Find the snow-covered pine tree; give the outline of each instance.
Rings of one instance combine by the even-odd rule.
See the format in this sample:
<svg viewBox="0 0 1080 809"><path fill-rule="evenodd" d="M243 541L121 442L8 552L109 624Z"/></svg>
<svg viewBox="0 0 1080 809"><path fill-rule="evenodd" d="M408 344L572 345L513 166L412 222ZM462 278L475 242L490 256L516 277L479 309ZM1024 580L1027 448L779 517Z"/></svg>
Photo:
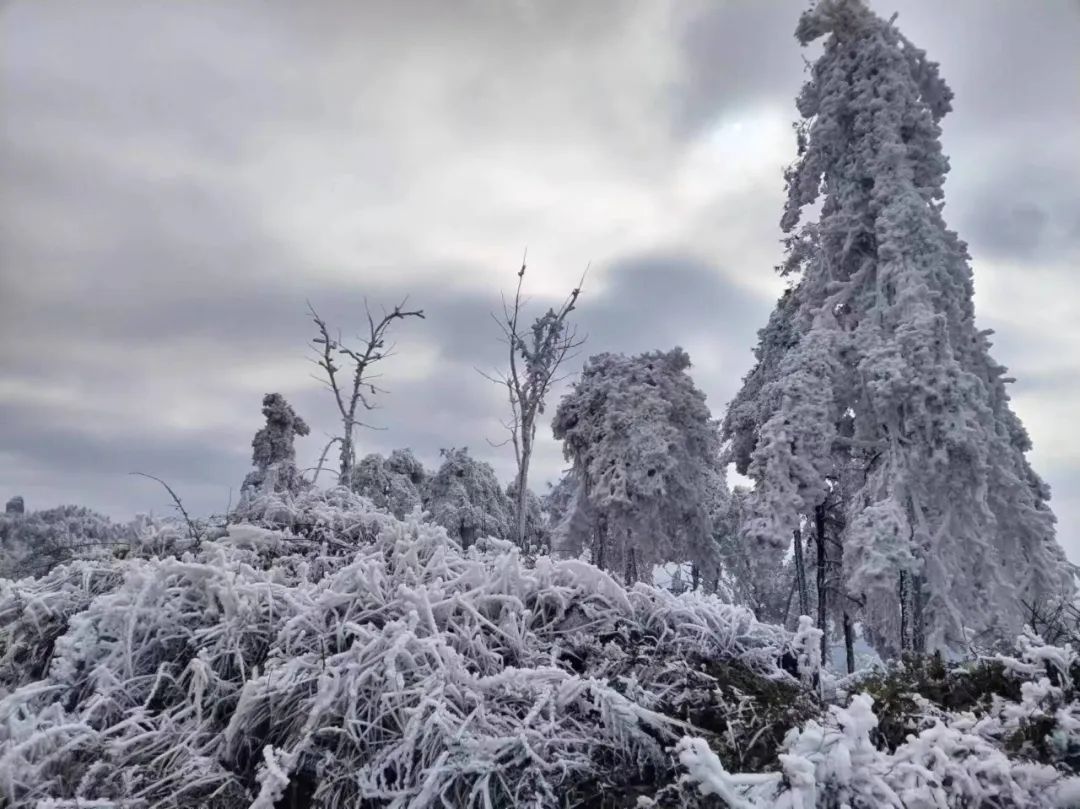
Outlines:
<svg viewBox="0 0 1080 809"><path fill-rule="evenodd" d="M435 474L428 478L422 491L425 509L430 513L432 521L444 527L452 538L459 540L464 547L472 545L476 539L487 536L509 538L511 531L511 505L505 490L501 487L490 464L472 457L466 447L441 450L444 461Z"/></svg>
<svg viewBox="0 0 1080 809"><path fill-rule="evenodd" d="M589 545L595 565L623 574L627 580L649 579L653 565L671 561L693 563L707 579L715 577L716 549L712 534L710 507L712 487L726 485L719 457L719 431L705 403L705 397L686 372L690 365L689 355L679 347L667 352L652 352L633 357L608 353L591 356L578 380L560 404L553 422L554 436L564 442L564 455L573 462L579 489L552 540L562 552L571 554L582 545Z"/></svg>
<svg viewBox="0 0 1080 809"><path fill-rule="evenodd" d="M427 476L422 464L409 449L396 449L387 459L377 453L367 454L351 471L351 490L370 499L377 507L386 509L400 520L422 507L421 490Z"/></svg>
<svg viewBox="0 0 1080 809"><path fill-rule="evenodd" d="M795 35L804 46L824 36L824 49L799 97L798 159L787 175L788 196L781 224L789 235L787 258L779 271L793 280L760 337L756 364L730 409L723 429L738 469L756 481L756 508L747 533L786 546L802 523L813 531L827 496L840 501L840 528L822 546L839 548L844 557L827 561L842 568L845 603L862 602L864 619L885 650L957 647L971 640L971 630L1011 635L1021 621L1020 601L1039 602L1073 586L1056 536L1046 488L1024 458L1031 442L1009 406L1004 369L989 357L988 333L975 327L972 274L965 245L943 222L943 183L949 164L940 147L940 120L950 109L952 93L924 53L859 0L821 0L801 17ZM821 200L817 221L799 224L805 210Z"/></svg>

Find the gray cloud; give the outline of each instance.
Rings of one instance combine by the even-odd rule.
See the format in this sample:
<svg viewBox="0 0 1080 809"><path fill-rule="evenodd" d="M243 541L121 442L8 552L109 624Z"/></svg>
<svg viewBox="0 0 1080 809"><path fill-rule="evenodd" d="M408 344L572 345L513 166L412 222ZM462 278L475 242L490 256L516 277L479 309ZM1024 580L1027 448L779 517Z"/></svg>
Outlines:
<svg viewBox="0 0 1080 809"><path fill-rule="evenodd" d="M968 211L959 225L962 233L977 246L976 258L984 257L1002 261L1016 261L1072 263L1080 256L1080 243L1076 231L1080 216L1080 160L1076 160L1075 171L1066 162L1053 169L1028 162L1006 167L987 176L976 188L981 205Z"/></svg>
<svg viewBox="0 0 1080 809"><path fill-rule="evenodd" d="M700 132L728 108L758 104L765 100L777 99L794 111L792 90L802 71L802 55L794 40L795 21L805 4L794 0L782 0L768 3L726 2L707 4L700 8L683 31L686 66L685 76L673 92L673 112L680 127L690 132Z"/></svg>
<svg viewBox="0 0 1080 809"><path fill-rule="evenodd" d="M383 405L362 437L365 452L410 445L431 465L441 447L467 445L508 476L511 454L484 441L500 439L501 392L474 372L502 362L491 312L527 244L535 309L553 303L594 262L579 313L588 353L686 347L716 415L736 389L780 283L769 271L779 256L780 169L794 154L786 123L804 72L792 33L802 0L775 3L487 3L132 3L15 2L0 10L5 125L0 133L0 492L26 494L32 508L75 500L122 515L166 503L152 485L125 475L138 468L173 481L198 511L219 510L244 473L263 391L281 389L316 428L300 451L312 463L335 421L328 397L308 375L306 299L347 332L369 301L388 304L409 293L428 319L401 325L399 354L386 363ZM952 161L947 214L974 255L980 321L999 330L997 354L1016 374L1015 403L1035 439L1035 465L1050 479L1069 551L1080 558L1079 435L1064 409L1075 396L1080 347L1071 312L1080 224L1075 143L1080 136L1075 84L1080 15L1075 4L877 2L882 12L898 9L903 31L938 59L958 98L943 137ZM537 462L541 481L561 468L559 448L545 434Z"/></svg>

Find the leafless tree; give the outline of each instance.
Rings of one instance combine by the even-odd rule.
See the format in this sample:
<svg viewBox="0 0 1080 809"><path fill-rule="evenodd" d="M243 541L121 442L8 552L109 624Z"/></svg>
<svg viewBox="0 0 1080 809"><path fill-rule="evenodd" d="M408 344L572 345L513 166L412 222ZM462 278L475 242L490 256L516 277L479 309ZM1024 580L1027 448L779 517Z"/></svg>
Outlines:
<svg viewBox="0 0 1080 809"><path fill-rule="evenodd" d="M1060 597L1039 602L1024 600L1020 602L1024 611L1025 623L1046 642L1053 645L1061 645L1068 642L1075 646L1080 645L1080 607L1072 599Z"/></svg>
<svg viewBox="0 0 1080 809"><path fill-rule="evenodd" d="M333 394L342 422L342 434L339 438L340 448L340 465L339 482L348 486L355 458L354 431L355 426L365 426L357 417L359 409L372 410L375 406L370 398L382 391L373 383L372 366L392 355L393 345L386 344L390 327L395 321L413 317L424 318L423 310L406 310L407 298L389 311L382 310L382 316L377 320L365 303L365 311L368 324L368 333L357 337L358 347L354 348L344 344L339 331L336 337L331 336L330 328L309 302L309 311L319 333L312 341L316 352L314 362L323 370L323 381ZM345 358L340 366L337 361Z"/></svg>
<svg viewBox="0 0 1080 809"><path fill-rule="evenodd" d="M567 319L576 306L588 269L558 309L550 308L527 328L522 325L522 310L527 302L522 296L523 284L527 263L523 256L513 300L509 301L503 296L502 314L491 314L503 333L503 341L508 345L508 370L492 374L479 372L486 378L506 388L511 410L510 419L502 423L509 433L508 441L514 448L517 471L514 486L514 519L513 536L520 546L525 544L529 468L534 447L538 416L544 413L544 402L553 384L560 379L556 376L560 367L584 341Z"/></svg>

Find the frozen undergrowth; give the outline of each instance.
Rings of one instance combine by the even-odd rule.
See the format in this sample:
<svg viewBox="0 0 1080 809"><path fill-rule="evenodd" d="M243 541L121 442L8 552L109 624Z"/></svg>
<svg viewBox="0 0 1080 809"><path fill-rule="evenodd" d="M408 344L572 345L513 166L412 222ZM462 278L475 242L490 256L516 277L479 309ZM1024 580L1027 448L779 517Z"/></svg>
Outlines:
<svg viewBox="0 0 1080 809"><path fill-rule="evenodd" d="M147 522L125 558L75 560L37 579L0 582L0 805L54 809L390 807L733 807L740 809L1015 807L1070 806L1080 793L1071 775L1080 763L1080 715L1075 698L1076 657L1028 633L1015 656L985 660L965 674L928 669L844 683L853 695L823 708L817 695L836 687L818 668L819 632L804 618L795 634L756 621L747 610L693 593L678 595L642 584L628 589L583 561L523 560L510 544L488 539L465 551L436 526L396 519L342 489L247 502L245 522L197 543L174 526Z"/></svg>
<svg viewBox="0 0 1080 809"><path fill-rule="evenodd" d="M558 806L604 785L654 782L671 768L670 746L689 730L678 711L716 686L701 662L724 663L765 681L794 683L776 664L791 637L781 629L758 623L747 610L694 594L678 596L642 584L627 590L602 572L580 561L524 563L509 544L490 540L464 552L437 526L395 520L344 489L252 503L247 516L259 524L232 526L226 535L168 557L136 553L124 560L83 560L57 568L42 578L0 582L0 796L12 806L71 807L443 807ZM149 547L160 552L160 530Z"/></svg>
<svg viewBox="0 0 1080 809"><path fill-rule="evenodd" d="M675 748L683 776L640 805L647 807L699 806L702 796L713 796L732 809L814 809L818 807L905 809L1080 807L1080 707L1074 687L1077 659L1072 649L1048 645L1028 629L1017 641L1017 657L998 655L946 671L940 661L921 664L916 671L900 669L863 683L868 691L878 691L886 702L878 707L870 693L854 693L845 707L829 705L823 715L789 732L778 753L779 766L770 772L731 773L705 740L686 735ZM882 709L890 722L907 725L902 735L880 726Z"/></svg>

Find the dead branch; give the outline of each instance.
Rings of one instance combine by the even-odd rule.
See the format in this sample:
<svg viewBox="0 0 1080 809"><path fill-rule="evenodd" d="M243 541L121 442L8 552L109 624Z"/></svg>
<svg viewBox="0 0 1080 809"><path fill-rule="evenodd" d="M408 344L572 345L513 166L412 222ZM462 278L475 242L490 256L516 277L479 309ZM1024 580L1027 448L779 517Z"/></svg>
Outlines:
<svg viewBox="0 0 1080 809"><path fill-rule="evenodd" d="M502 333L500 339L508 348L508 370L493 375L477 370L485 379L506 387L511 419L503 424L509 435L500 445L488 440L494 446L512 444L517 467L516 486L516 538L519 543L524 543L525 514L528 474L534 443L538 416L544 412L545 398L557 380L557 371L585 341L566 320L576 307L589 267L587 266L577 286L573 288L558 309L552 308L536 319L530 327L524 328L521 321L527 299L523 297L523 285L527 267L527 249L519 270L512 300L501 294L502 315L490 314Z"/></svg>
<svg viewBox="0 0 1080 809"><path fill-rule="evenodd" d="M343 425L343 433L338 439L341 445L339 478L347 481L354 461L353 429L357 426L371 427L356 418L358 409L373 410L376 406L370 397L386 392L371 381L378 377L370 372L373 365L393 355L394 344L387 344L387 333L395 321L412 317L425 318L423 310L407 310L407 297L389 311L381 307L381 315L377 320L365 300L365 316L368 326L368 335L356 337L358 347L344 345L339 332L336 338L331 336L330 328L308 301L308 310L318 332L312 342L316 350L315 364L321 368L325 377L323 381L332 392ZM347 371L335 361L345 357L350 367ZM320 460L318 470L322 465L331 441ZM347 373L347 378L342 378L343 372Z"/></svg>
<svg viewBox="0 0 1080 809"><path fill-rule="evenodd" d="M197 529L196 524L191 518L185 508L180 498L170 486L162 479L150 474L136 471L128 474L145 477L158 482L164 487L173 500L175 508L178 510L185 522L192 540L198 545L201 540L201 532Z"/></svg>

